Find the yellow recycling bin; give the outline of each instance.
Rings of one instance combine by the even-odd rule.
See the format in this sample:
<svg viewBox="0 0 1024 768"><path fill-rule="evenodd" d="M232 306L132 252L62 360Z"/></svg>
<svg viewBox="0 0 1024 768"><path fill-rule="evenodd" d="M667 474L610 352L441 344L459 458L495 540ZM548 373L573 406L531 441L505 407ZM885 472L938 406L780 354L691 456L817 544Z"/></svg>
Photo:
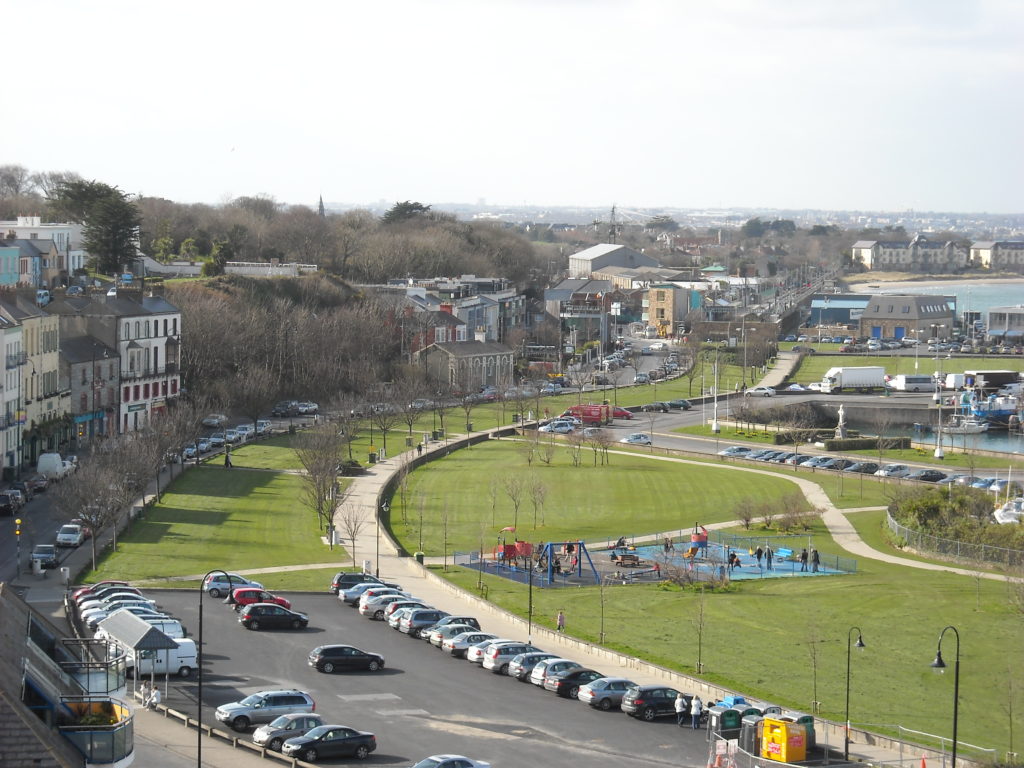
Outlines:
<svg viewBox="0 0 1024 768"><path fill-rule="evenodd" d="M806 760L807 743L806 730L804 726L796 723L766 717L758 725L761 731L760 745L760 757L784 763L794 763Z"/></svg>

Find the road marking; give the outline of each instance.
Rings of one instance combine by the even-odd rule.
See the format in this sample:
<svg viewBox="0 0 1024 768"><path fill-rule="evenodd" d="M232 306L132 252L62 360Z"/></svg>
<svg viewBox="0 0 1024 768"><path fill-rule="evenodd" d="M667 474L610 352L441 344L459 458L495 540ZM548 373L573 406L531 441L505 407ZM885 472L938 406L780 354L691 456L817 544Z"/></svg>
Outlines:
<svg viewBox="0 0 1024 768"><path fill-rule="evenodd" d="M393 715L396 716L426 716L430 714L427 710L419 709L397 709L393 710L376 710L376 714L383 716Z"/></svg>
<svg viewBox="0 0 1024 768"><path fill-rule="evenodd" d="M338 697L341 701L348 702L381 701L396 701L402 699L398 695L387 693L381 693L377 694L349 695L343 695L339 694Z"/></svg>

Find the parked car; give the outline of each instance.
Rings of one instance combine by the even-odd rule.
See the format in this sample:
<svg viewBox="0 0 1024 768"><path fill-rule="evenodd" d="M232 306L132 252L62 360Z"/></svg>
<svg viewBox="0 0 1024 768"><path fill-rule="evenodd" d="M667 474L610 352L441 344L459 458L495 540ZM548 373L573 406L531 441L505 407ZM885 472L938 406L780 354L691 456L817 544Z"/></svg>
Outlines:
<svg viewBox="0 0 1024 768"><path fill-rule="evenodd" d="M433 628L425 633L429 642L436 647L441 648L445 641L464 633L468 633L476 631L480 631L479 627L461 623L459 624L450 624Z"/></svg>
<svg viewBox="0 0 1024 768"><path fill-rule="evenodd" d="M669 403L658 401L650 403L641 406L641 412L657 412L666 413L670 411Z"/></svg>
<svg viewBox="0 0 1024 768"><path fill-rule="evenodd" d="M234 610L240 611L244 606L255 603L266 603L275 604L290 609L291 605L290 601L285 598L274 595L260 588L252 587L241 587L233 590L231 598L234 605Z"/></svg>
<svg viewBox="0 0 1024 768"><path fill-rule="evenodd" d="M298 402L297 408L300 415L313 415L318 413L319 407L317 403L309 401Z"/></svg>
<svg viewBox="0 0 1024 768"><path fill-rule="evenodd" d="M208 438L211 448L221 448L225 446L226 442L226 435L222 432L218 432L209 436Z"/></svg>
<svg viewBox="0 0 1024 768"><path fill-rule="evenodd" d="M483 660L485 655L491 646L515 641L505 638L492 638L485 641L470 645L466 650L465 658L469 663L482 665Z"/></svg>
<svg viewBox="0 0 1024 768"><path fill-rule="evenodd" d="M529 680L532 684L539 686L543 686L545 680L548 675L557 675L578 668L582 668L582 664L563 658L558 658L548 659L538 662L530 673Z"/></svg>
<svg viewBox="0 0 1024 768"><path fill-rule="evenodd" d="M817 465L819 468L840 471L844 470L848 467L856 463L850 459L838 458L832 458Z"/></svg>
<svg viewBox="0 0 1024 768"><path fill-rule="evenodd" d="M337 592L339 599L353 607L357 607L363 594L368 590L377 586L381 586L380 582L372 581L366 581L358 583L338 592Z"/></svg>
<svg viewBox="0 0 1024 768"><path fill-rule="evenodd" d="M308 625L308 616L271 603L254 603L243 607L239 613L239 623L247 629L254 630L283 628L298 629L305 629Z"/></svg>
<svg viewBox="0 0 1024 768"><path fill-rule="evenodd" d="M532 652L518 655L509 662L508 675L522 682L526 682L536 664L544 660L558 658L556 654L544 652Z"/></svg>
<svg viewBox="0 0 1024 768"><path fill-rule="evenodd" d="M621 418L625 419L630 420L634 418L634 413L624 408L619 407L615 406L617 407L613 407L612 412L613 418Z"/></svg>
<svg viewBox="0 0 1024 768"><path fill-rule="evenodd" d="M373 672L383 669L385 662L384 657L379 654L366 652L350 645L336 644L318 646L309 653L308 664L321 672L330 674L336 671L342 671L363 669Z"/></svg>
<svg viewBox="0 0 1024 768"><path fill-rule="evenodd" d="M751 397L771 397L777 393L773 388L765 386L758 386L746 389L744 392L744 396Z"/></svg>
<svg viewBox="0 0 1024 768"><path fill-rule="evenodd" d="M11 490L19 491L24 497L26 502L32 500L35 494L35 490L31 484L27 481L13 481L10 486Z"/></svg>
<svg viewBox="0 0 1024 768"><path fill-rule="evenodd" d="M401 632L408 635L412 638L420 638L420 631L431 626L441 619L448 615L448 613L435 608L424 608L414 610L409 612L400 620L398 629Z"/></svg>
<svg viewBox="0 0 1024 768"><path fill-rule="evenodd" d="M35 493L45 492L48 487L48 480L46 476L41 474L34 474L25 482L32 488Z"/></svg>
<svg viewBox="0 0 1024 768"><path fill-rule="evenodd" d="M224 426L228 420L224 414L210 414L202 419L201 425L212 428L218 428Z"/></svg>
<svg viewBox="0 0 1024 768"><path fill-rule="evenodd" d="M307 762L315 762L321 758L332 758L352 756L364 760L377 746L374 734L360 731L341 725L323 725L312 729L302 736L286 740L282 746L282 754L287 757L300 758Z"/></svg>
<svg viewBox="0 0 1024 768"><path fill-rule="evenodd" d="M538 428L538 432L562 434L567 434L573 432L575 428L572 424L564 421L554 421Z"/></svg>
<svg viewBox="0 0 1024 768"><path fill-rule="evenodd" d="M77 589L72 595L72 600L77 603L80 598L84 598L87 595L91 595L108 588L118 586L116 587L130 586L129 582L117 580L105 580L94 584Z"/></svg>
<svg viewBox="0 0 1024 768"><path fill-rule="evenodd" d="M645 433L633 433L619 440L618 442L633 445L644 445L649 446L653 444L650 436Z"/></svg>
<svg viewBox="0 0 1024 768"><path fill-rule="evenodd" d="M12 517L17 513L19 507L18 502L14 495L5 491L0 492L0 515Z"/></svg>
<svg viewBox="0 0 1024 768"><path fill-rule="evenodd" d="M391 629L397 629L399 622L406 612L419 607L427 607L422 604L417 604L414 606L410 606L397 608L394 612L389 615L387 615L385 620Z"/></svg>
<svg viewBox="0 0 1024 768"><path fill-rule="evenodd" d="M292 689L290 690L270 690L254 693L237 702L223 704L216 708L215 716L218 721L227 724L236 731L242 731L256 723L270 723L282 715L298 713L312 713L317 708L313 699L308 693Z"/></svg>
<svg viewBox="0 0 1024 768"><path fill-rule="evenodd" d="M573 699L577 698L581 686L605 676L593 669L577 668L555 675L547 674L543 686L545 690L551 691L562 697Z"/></svg>
<svg viewBox="0 0 1024 768"><path fill-rule="evenodd" d="M298 415L298 402L294 400L279 401L273 408L270 415L277 417L290 417Z"/></svg>
<svg viewBox="0 0 1024 768"><path fill-rule="evenodd" d="M429 634L434 631L442 629L447 626L458 625L468 626L470 628L480 629L479 621L474 617L466 615L447 615L442 618L432 626L428 628L425 632L421 632L421 637L430 642Z"/></svg>
<svg viewBox="0 0 1024 768"><path fill-rule="evenodd" d="M858 462L846 467L843 471L848 473L873 475L879 468L879 464L875 462Z"/></svg>
<svg viewBox="0 0 1024 768"><path fill-rule="evenodd" d="M202 588L213 598L217 598L227 594L234 589L240 587L251 587L259 589L264 589L263 584L248 579L237 574L231 573L226 575L222 573L215 573L207 575Z"/></svg>
<svg viewBox="0 0 1024 768"><path fill-rule="evenodd" d="M403 593L397 592L395 593L386 593L370 598L364 601L361 597L358 610L360 614L373 620L382 621L387 619L387 608L391 603L401 602L406 605L411 605L414 601L416 605L420 605L421 601Z"/></svg>
<svg viewBox="0 0 1024 768"><path fill-rule="evenodd" d="M464 657L471 646L497 639L497 635L480 631L469 631L455 636L443 641L441 648L452 656L458 658Z"/></svg>
<svg viewBox="0 0 1024 768"><path fill-rule="evenodd" d="M620 707L623 696L628 688L636 686L634 682L628 679L619 677L601 677L579 687L577 698L578 700L595 708L606 711Z"/></svg>
<svg viewBox="0 0 1024 768"><path fill-rule="evenodd" d="M746 457L752 452L751 448L744 446L730 446L718 452L718 455L728 457Z"/></svg>
<svg viewBox="0 0 1024 768"><path fill-rule="evenodd" d="M304 734L310 730L324 724L322 715L314 713L295 713L282 715L271 722L257 728L253 735L253 742L270 750L279 752L285 740Z"/></svg>
<svg viewBox="0 0 1024 768"><path fill-rule="evenodd" d="M79 546L84 542L85 537L80 525L68 524L61 527L56 536L56 545L59 547L67 547L74 548Z"/></svg>
<svg viewBox="0 0 1024 768"><path fill-rule="evenodd" d="M507 674L510 662L519 655L540 651L537 647L531 644L518 641L504 643L492 644L483 651L482 667L500 675Z"/></svg>
<svg viewBox="0 0 1024 768"><path fill-rule="evenodd" d="M47 569L57 568L58 564L57 551L55 545L43 544L39 544L34 547L31 554L31 559L35 560L39 560L42 568Z"/></svg>
<svg viewBox="0 0 1024 768"><path fill-rule="evenodd" d="M921 469L908 475L906 479L924 482L935 483L946 477L945 473L932 469ZM972 487L976 487L972 483Z"/></svg>
<svg viewBox="0 0 1024 768"><path fill-rule="evenodd" d="M692 409L692 404L688 400L682 399L675 399L666 402L672 408L687 411Z"/></svg>
<svg viewBox="0 0 1024 768"><path fill-rule="evenodd" d="M659 685L642 685L628 688L623 697L621 704L622 711L631 716L639 718L649 722L659 717L675 716L675 701L679 692L672 688Z"/></svg>
<svg viewBox="0 0 1024 768"><path fill-rule="evenodd" d="M371 582L383 584L384 582L378 578L370 574L361 572L347 572L343 571L335 574L330 587L330 591L336 595L341 591L359 583Z"/></svg>

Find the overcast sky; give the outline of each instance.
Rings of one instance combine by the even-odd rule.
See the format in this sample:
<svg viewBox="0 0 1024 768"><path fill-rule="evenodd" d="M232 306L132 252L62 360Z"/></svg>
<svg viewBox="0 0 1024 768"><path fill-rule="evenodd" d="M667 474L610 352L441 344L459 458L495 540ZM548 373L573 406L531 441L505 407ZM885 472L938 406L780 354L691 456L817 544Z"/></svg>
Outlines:
<svg viewBox="0 0 1024 768"><path fill-rule="evenodd" d="M216 203L240 195L267 194L288 203L397 201L445 202L642 207L750 207L1024 212L1024 4L1013 0L650 0L408 0L104 2L7 0L4 15L5 106L0 131L0 163L17 163L34 170L72 170L134 193Z"/></svg>

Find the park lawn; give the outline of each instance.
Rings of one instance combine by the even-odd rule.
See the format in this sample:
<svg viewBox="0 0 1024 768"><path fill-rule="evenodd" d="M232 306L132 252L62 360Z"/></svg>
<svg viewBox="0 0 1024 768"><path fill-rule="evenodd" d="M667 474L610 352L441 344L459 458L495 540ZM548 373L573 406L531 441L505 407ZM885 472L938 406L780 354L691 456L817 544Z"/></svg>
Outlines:
<svg viewBox="0 0 1024 768"><path fill-rule="evenodd" d="M83 584L110 578L143 582L206 572L213 568L231 570L331 561L344 562L348 554L337 546L333 554L321 543L316 516L302 500L303 490L301 478L295 475L262 471L230 470L214 466L201 466L189 470L174 481L160 503L148 509L119 540L118 551L106 554L95 571L86 572L82 578Z"/></svg>
<svg viewBox="0 0 1024 768"><path fill-rule="evenodd" d="M302 470L302 464L295 452L293 446L297 435L284 434L274 436L267 439L244 444L231 450L232 464L237 468L245 468L275 470ZM222 464L223 460L220 456L211 458L210 464L216 464L219 459Z"/></svg>
<svg viewBox="0 0 1024 768"><path fill-rule="evenodd" d="M733 520L735 503L741 499L779 500L800 490L786 480L732 471L726 468L676 464L638 455L611 454L609 465L594 467L592 451L584 449L580 467L573 467L568 448L556 447L550 467L535 459L529 468L525 456L528 441L502 441L483 443L421 467L411 474L405 494L399 488L391 502L390 527L399 542L408 552L423 551L429 556L441 556L446 551L490 549L500 528L516 525L516 536L525 540L567 540L606 541L622 535L639 535L676 530L688 533L695 524ZM503 483L514 474L522 484L518 516ZM535 516L531 491L536 482L544 488L544 499Z"/></svg>
<svg viewBox="0 0 1024 768"><path fill-rule="evenodd" d="M921 350L916 367L914 355L894 355L890 350L873 355L809 355L804 357L798 369L793 372L789 379L804 384L821 380L828 369L834 367L883 366L890 375L919 373L923 375L929 375L939 370L943 373L962 373L967 370L1024 370L1024 356L957 356L950 358L935 359L933 354Z"/></svg>
<svg viewBox="0 0 1024 768"><path fill-rule="evenodd" d="M951 719L952 676L936 677L930 667L937 638L944 625L956 625L963 641L961 675L960 738L966 742L1003 751L1009 747L1008 680L1020 691L1021 675L1016 659L1024 657L1024 636L1020 631L1020 614L1011 607L1005 584L858 558L858 574L733 582L726 592L709 591L704 594L704 632L697 632L701 593L668 585L642 585L533 590L534 621L551 628L558 610L565 610L567 632L588 642L600 642L602 615L606 646L687 673L694 673L699 638L705 678L720 685L788 707L809 712L812 699L822 702L822 717L843 721L847 631L859 626L867 648L852 659L850 716L853 723L884 731L889 723L947 737ZM528 588L497 577L484 576L489 600L525 618ZM479 576L474 570L449 568L448 578L474 592ZM813 543L824 553L841 551L818 524L812 528ZM952 644L945 649L947 658L955 653ZM1013 711L1020 711L1019 693Z"/></svg>

